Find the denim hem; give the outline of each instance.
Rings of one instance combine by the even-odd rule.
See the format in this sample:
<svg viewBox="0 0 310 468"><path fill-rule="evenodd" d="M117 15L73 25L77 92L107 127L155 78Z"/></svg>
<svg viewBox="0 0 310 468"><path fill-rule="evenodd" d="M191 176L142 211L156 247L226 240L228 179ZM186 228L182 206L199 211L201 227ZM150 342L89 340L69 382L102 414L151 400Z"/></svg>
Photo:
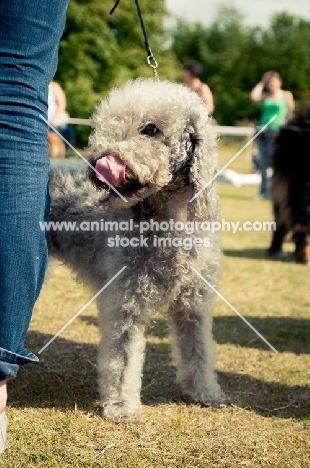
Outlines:
<svg viewBox="0 0 310 468"><path fill-rule="evenodd" d="M39 361L39 358L28 350L26 349L22 349L21 354L14 353L5 349L1 348L0 349L0 364L2 360L6 363L11 364L23 365L29 362L35 362Z"/></svg>
<svg viewBox="0 0 310 468"><path fill-rule="evenodd" d="M30 362L35 362L39 361L39 358L28 350L26 349L22 349L21 354L14 353L5 349L0 348L0 381L4 380L8 378L14 378L17 374L20 366L26 364Z"/></svg>

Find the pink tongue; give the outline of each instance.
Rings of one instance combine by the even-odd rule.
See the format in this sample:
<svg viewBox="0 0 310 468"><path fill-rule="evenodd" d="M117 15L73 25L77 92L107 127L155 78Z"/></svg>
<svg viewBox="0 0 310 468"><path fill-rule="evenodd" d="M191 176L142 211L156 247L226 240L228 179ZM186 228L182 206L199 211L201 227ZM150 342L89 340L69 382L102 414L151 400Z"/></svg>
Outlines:
<svg viewBox="0 0 310 468"><path fill-rule="evenodd" d="M129 182L126 180L125 173L126 166L121 160L118 156L109 155L96 161L95 169L100 173L102 177L97 173L97 179L104 181L108 181L112 185L116 187L121 187L124 183Z"/></svg>

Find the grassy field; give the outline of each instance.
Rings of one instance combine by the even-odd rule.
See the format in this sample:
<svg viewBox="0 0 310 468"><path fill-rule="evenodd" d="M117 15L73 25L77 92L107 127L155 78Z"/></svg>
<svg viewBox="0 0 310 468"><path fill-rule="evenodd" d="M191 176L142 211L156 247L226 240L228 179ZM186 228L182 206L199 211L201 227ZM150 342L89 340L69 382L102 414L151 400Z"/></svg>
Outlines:
<svg viewBox="0 0 310 468"><path fill-rule="evenodd" d="M143 380L143 422L137 425L106 422L100 416L96 377L96 350L99 337L96 306L91 304L40 357L40 363L24 367L16 380L10 382L8 416L10 425L7 449L0 458L0 467L10 468L103 467L119 468L192 467L238 467L309 468L310 461L310 269L304 266L294 265L289 256L285 263L266 259L265 251L270 239L270 232L237 232L223 232L223 265L219 290L231 304L251 322L279 352L275 354L257 336L222 300L216 299L214 310L214 333L217 346L217 366L220 384L231 400L231 405L218 409L186 404L174 380L175 370L170 361L168 332L164 317L158 317L155 324L148 330L146 358ZM75 281L69 269L52 260L42 293L36 305L26 344L36 352L90 299L91 293ZM270 201L254 201L258 189L218 184L223 219L231 221L260 221L272 219ZM222 166L238 149L240 145L220 145L220 161ZM231 168L242 172L250 172L249 155L242 154ZM291 253L293 247L288 239L284 249Z"/></svg>

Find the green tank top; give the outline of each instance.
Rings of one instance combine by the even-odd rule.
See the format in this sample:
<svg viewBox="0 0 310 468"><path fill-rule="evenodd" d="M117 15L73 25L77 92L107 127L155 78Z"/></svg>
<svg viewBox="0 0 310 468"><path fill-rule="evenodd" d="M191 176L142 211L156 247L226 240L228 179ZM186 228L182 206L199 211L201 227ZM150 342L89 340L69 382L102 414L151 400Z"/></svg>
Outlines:
<svg viewBox="0 0 310 468"><path fill-rule="evenodd" d="M260 125L266 125L275 114L277 116L271 123L268 127L271 130L277 130L285 123L288 110L288 107L286 102L283 98L279 99L271 99L267 97L264 100L262 104L262 114L260 120Z"/></svg>

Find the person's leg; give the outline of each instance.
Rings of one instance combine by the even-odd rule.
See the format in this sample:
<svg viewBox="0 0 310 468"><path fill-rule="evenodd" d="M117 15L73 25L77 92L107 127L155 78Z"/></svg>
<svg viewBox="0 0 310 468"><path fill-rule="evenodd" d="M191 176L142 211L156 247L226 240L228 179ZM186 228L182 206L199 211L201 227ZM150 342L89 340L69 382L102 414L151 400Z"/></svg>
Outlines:
<svg viewBox="0 0 310 468"><path fill-rule="evenodd" d="M258 137L257 140L259 150L260 158L260 163L261 181L261 185L259 195L262 199L267 197L267 166L266 141L263 137Z"/></svg>
<svg viewBox="0 0 310 468"><path fill-rule="evenodd" d="M65 158L66 148L66 146L62 138L56 133L52 130L48 130L48 134L49 150L48 155L50 159L54 159ZM57 129L59 132L58 128Z"/></svg>
<svg viewBox="0 0 310 468"><path fill-rule="evenodd" d="M7 435L7 420L6 413L3 411L4 412L0 413L0 454L2 453L5 447Z"/></svg>
<svg viewBox="0 0 310 468"><path fill-rule="evenodd" d="M63 31L68 0L0 0L0 194L0 383L0 412L4 409L6 398L6 379L15 376L20 365L37 360L36 356L24 348L24 342L34 304L42 286L47 260L47 244L45 232L40 229L39 222L44 220L48 213L48 163L47 126L41 118L40 113L46 118L48 85L56 72L59 41Z"/></svg>
<svg viewBox="0 0 310 468"><path fill-rule="evenodd" d="M0 415L4 409L6 405L7 397L7 379L0 381Z"/></svg>

